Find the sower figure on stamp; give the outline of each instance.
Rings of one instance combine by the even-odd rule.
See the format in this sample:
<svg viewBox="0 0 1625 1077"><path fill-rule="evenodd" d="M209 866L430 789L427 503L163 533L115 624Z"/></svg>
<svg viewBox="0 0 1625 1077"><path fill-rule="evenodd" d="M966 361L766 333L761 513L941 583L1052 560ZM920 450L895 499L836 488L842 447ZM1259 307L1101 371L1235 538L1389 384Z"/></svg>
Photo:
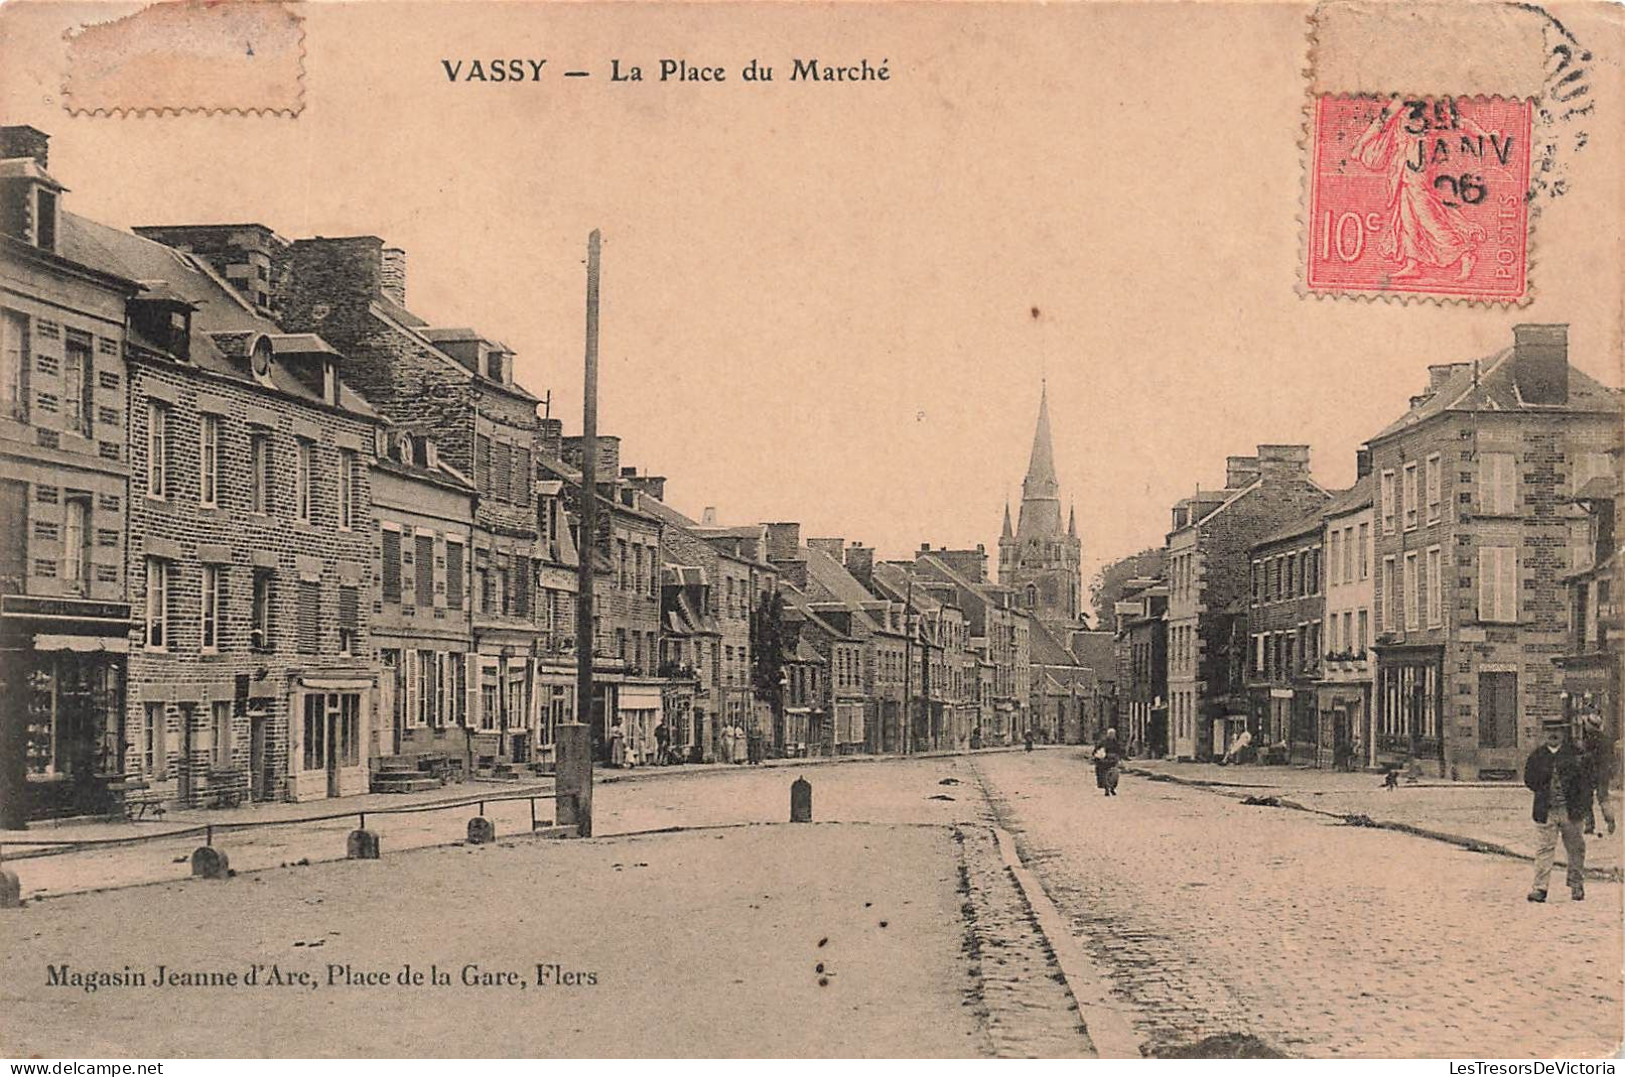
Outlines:
<svg viewBox="0 0 1625 1077"><path fill-rule="evenodd" d="M1349 152L1363 167L1387 178L1387 214L1377 238L1378 250L1387 260L1403 263L1390 276L1397 280L1420 276L1420 264L1441 268L1459 263L1458 279L1467 280L1477 262L1477 248L1484 238L1484 230L1472 223L1429 182L1427 167L1428 144L1434 141L1428 119L1435 107L1429 102L1403 102L1397 99L1386 104ZM1453 114L1451 124L1476 138L1485 134L1466 116Z"/></svg>
<svg viewBox="0 0 1625 1077"><path fill-rule="evenodd" d="M1574 900L1584 900L1585 841L1580 827L1592 793L1587 762L1568 739L1565 721L1559 719L1545 723L1545 743L1535 749L1526 762L1524 772L1525 785L1534 793L1532 818L1537 826L1538 838L1533 886L1527 897L1530 902L1545 902L1557 843L1561 836L1567 860L1567 882Z"/></svg>

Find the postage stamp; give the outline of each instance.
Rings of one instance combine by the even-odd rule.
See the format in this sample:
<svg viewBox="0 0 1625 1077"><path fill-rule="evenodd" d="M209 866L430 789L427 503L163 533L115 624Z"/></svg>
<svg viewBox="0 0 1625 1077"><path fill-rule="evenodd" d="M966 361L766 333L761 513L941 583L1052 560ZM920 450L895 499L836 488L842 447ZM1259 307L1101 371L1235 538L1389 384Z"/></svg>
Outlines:
<svg viewBox="0 0 1625 1077"><path fill-rule="evenodd" d="M1314 102L1308 203L1306 285L1312 293L1403 293L1517 303L1528 296L1529 212L1532 106L1530 101L1497 97L1420 97L1322 94Z"/></svg>

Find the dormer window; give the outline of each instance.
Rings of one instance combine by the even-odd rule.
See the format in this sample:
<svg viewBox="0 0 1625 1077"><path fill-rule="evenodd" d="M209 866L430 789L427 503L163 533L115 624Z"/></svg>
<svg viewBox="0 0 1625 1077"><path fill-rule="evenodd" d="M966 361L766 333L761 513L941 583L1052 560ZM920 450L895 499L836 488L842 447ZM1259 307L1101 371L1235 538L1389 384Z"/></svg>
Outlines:
<svg viewBox="0 0 1625 1077"><path fill-rule="evenodd" d="M53 252L57 251L58 191L41 185L35 187L35 221L36 245L41 249Z"/></svg>
<svg viewBox="0 0 1625 1077"><path fill-rule="evenodd" d="M338 402L338 385L335 364L329 360L324 360L322 364L322 397L324 402L332 406L336 406Z"/></svg>
<svg viewBox="0 0 1625 1077"><path fill-rule="evenodd" d="M499 351L493 350L487 353L487 376L492 380L499 382L504 381L503 370L503 354Z"/></svg>

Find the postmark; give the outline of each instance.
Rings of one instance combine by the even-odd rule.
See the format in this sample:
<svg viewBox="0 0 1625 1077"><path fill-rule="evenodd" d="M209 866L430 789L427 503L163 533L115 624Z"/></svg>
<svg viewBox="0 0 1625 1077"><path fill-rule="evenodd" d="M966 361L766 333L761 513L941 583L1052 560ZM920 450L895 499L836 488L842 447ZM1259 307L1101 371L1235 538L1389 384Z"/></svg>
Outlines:
<svg viewBox="0 0 1625 1077"><path fill-rule="evenodd" d="M1500 97L1321 95L1314 100L1306 229L1305 285L1310 292L1326 294L1415 294L1517 304L1528 297L1532 104L1527 100Z"/></svg>

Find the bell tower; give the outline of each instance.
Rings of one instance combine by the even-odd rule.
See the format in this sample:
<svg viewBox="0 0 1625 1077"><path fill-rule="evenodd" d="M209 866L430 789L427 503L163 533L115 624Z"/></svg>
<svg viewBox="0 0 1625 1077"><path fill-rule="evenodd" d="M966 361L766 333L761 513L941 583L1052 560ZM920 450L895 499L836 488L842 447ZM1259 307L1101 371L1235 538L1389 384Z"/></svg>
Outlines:
<svg viewBox="0 0 1625 1077"><path fill-rule="evenodd" d="M1063 528L1059 485L1056 472L1046 385L1041 390L1039 410L1027 473L1022 485L1022 500L1016 527L1012 533L1008 503L999 548L999 582L1018 591L1018 600L1047 624L1076 625L1081 617L1081 546L1073 508Z"/></svg>

